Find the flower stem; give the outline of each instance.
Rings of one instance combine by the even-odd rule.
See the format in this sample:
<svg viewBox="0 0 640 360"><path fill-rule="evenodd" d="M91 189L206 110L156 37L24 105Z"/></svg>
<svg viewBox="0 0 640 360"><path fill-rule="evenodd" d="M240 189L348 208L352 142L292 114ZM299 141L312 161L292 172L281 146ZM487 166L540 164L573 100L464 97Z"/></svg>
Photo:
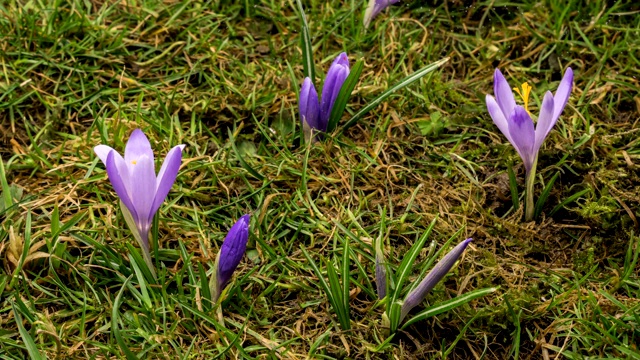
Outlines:
<svg viewBox="0 0 640 360"><path fill-rule="evenodd" d="M537 155L532 166L526 173L526 177L525 184L526 188L525 211L525 221L529 222L533 220L534 216L534 212L535 206L533 195L533 189L535 181L536 170L537 162Z"/></svg>

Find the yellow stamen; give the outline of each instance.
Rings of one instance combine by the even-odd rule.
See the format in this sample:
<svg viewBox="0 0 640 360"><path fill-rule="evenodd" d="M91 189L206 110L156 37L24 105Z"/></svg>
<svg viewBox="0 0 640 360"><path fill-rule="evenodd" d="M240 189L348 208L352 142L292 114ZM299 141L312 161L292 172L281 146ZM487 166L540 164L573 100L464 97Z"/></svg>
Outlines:
<svg viewBox="0 0 640 360"><path fill-rule="evenodd" d="M137 161L136 160L132 160L131 163L131 164L136 165L137 163Z"/></svg>
<svg viewBox="0 0 640 360"><path fill-rule="evenodd" d="M524 107L527 112L529 112L528 108L529 100L529 96L531 92L532 88L527 82L524 82L521 86L521 90L517 88L513 88L513 89L522 99L524 103Z"/></svg>

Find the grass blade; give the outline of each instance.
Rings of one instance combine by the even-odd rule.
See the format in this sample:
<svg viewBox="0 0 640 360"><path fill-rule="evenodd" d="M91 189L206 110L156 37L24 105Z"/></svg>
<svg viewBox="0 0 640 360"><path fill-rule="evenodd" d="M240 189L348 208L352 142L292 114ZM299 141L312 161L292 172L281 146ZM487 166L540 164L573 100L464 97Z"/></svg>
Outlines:
<svg viewBox="0 0 640 360"><path fill-rule="evenodd" d="M310 37L310 33L308 24L301 1L300 0L296 0L297 5L299 14L301 21L301 45L303 61L303 65L304 73L305 77L309 77L314 84L315 82L315 67L313 59L313 49Z"/></svg>
<svg viewBox="0 0 640 360"><path fill-rule="evenodd" d="M390 304L395 303L397 299L399 299L401 295L403 286L413 269L414 262L429 237L434 226L437 220L436 216L429 226L417 242L412 246L404 257L396 272L396 280L395 289L393 289L390 300Z"/></svg>
<svg viewBox="0 0 640 360"><path fill-rule="evenodd" d="M549 212L549 216L552 216L558 211L562 208L570 203L571 203L579 198L584 195L591 192L591 188L587 188L580 191L572 195L564 200L554 207L550 213Z"/></svg>
<svg viewBox="0 0 640 360"><path fill-rule="evenodd" d="M39 351L33 339L29 333L24 327L22 323L22 318L19 312L14 303L12 303L12 306L15 319L15 323L17 324L20 335L25 344L28 353L31 359L38 360L47 360Z"/></svg>
<svg viewBox="0 0 640 360"><path fill-rule="evenodd" d="M263 181L265 177L260 174L245 162L244 158L241 156L239 151L235 143L235 139L231 130L232 129L228 129L228 135L230 143L234 152L242 167L246 170L252 175L259 180Z"/></svg>
<svg viewBox="0 0 640 360"><path fill-rule="evenodd" d="M362 59L359 59L351 69L349 75L343 84L337 97L331 112L327 128L327 132L332 132L337 126L339 121L343 114L349 99L353 90L357 84L361 73L362 73L364 63Z"/></svg>
<svg viewBox="0 0 640 360"><path fill-rule="evenodd" d="M130 275L125 281L117 295L114 301L112 311L112 316L111 329L114 335L119 346L125 355L128 360L137 360L138 358L128 347L124 341L120 333L120 330L118 325L119 311L120 304L124 290L127 286L133 275Z"/></svg>
<svg viewBox="0 0 640 360"><path fill-rule="evenodd" d="M414 323L428 318L448 311L465 304L473 300L487 295L496 291L499 287L488 288L480 289L469 292L450 300L445 301L429 307L412 317L403 324L402 329L403 329Z"/></svg>
<svg viewBox="0 0 640 360"><path fill-rule="evenodd" d="M427 66L406 77L370 102L353 116L343 127L341 131L343 131L354 125L362 117L381 103L388 97L395 92L409 85L435 70L447 62L450 58L446 57Z"/></svg>
<svg viewBox="0 0 640 360"><path fill-rule="evenodd" d="M13 204L13 202L10 190L6 177L6 175L2 158L0 156L0 183L2 192L2 196L4 204L3 209L9 209Z"/></svg>
<svg viewBox="0 0 640 360"><path fill-rule="evenodd" d="M517 211L519 208L519 197L517 181L515 174L511 165L508 166L508 171L509 183L512 200L514 211Z"/></svg>
<svg viewBox="0 0 640 360"><path fill-rule="evenodd" d="M561 172L556 172L554 175L546 185L539 197L536 203L534 213L534 218L538 218L542 211L542 209L548 198L553 185L559 176Z"/></svg>

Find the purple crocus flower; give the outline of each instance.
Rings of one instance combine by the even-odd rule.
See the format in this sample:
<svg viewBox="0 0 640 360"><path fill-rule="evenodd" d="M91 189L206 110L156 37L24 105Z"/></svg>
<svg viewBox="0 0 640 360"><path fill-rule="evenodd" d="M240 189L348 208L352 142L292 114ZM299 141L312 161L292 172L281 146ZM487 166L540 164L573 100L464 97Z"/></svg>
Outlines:
<svg viewBox="0 0 640 360"><path fill-rule="evenodd" d="M220 250L216 259L215 272L212 281L211 288L213 295L213 300L216 301L228 283L244 255L249 235L249 228L250 214L245 214L232 226L224 240Z"/></svg>
<svg viewBox="0 0 640 360"><path fill-rule="evenodd" d="M441 281L450 270L472 240L470 237L459 244L442 258L420 283L419 285L408 294L403 302L401 309L400 323L410 311L412 309L423 301L429 292L434 288L437 283Z"/></svg>
<svg viewBox="0 0 640 360"><path fill-rule="evenodd" d="M326 123L323 128L319 125L320 111L318 97L316 90L310 78L306 77L303 82L300 94L299 105L299 111L304 135L305 133L305 140L310 141L312 130L326 130Z"/></svg>
<svg viewBox="0 0 640 360"><path fill-rule="evenodd" d="M339 54L333 62L329 69L323 85L321 101L318 101L318 96L315 88L310 78L305 78L301 88L299 100L299 110L303 131L305 136L305 140L311 140L311 131L326 132L332 110L339 93L344 83L350 72L349 61L345 52Z"/></svg>
<svg viewBox="0 0 640 360"><path fill-rule="evenodd" d="M384 256L380 245L376 245L375 254L375 268L376 286L378 297L381 301L386 295L387 287L387 279L386 268L384 262Z"/></svg>
<svg viewBox="0 0 640 360"><path fill-rule="evenodd" d="M523 100L524 106L517 105L511 88L499 69L494 70L494 90L495 98L490 95L486 96L487 108L494 122L516 150L522 159L527 173L527 199L525 204L526 212L525 217L528 222L533 219L533 184L539 149L558 119L567 103L572 89L573 77L573 70L568 67L554 96L549 90L545 95L542 102L539 115L535 127L528 108L528 100L531 88L527 83L522 84L521 89L515 89Z"/></svg>
<svg viewBox="0 0 640 360"><path fill-rule="evenodd" d="M399 2L401 0L370 0L366 9L363 21L364 27L367 28L372 20L383 10L391 5Z"/></svg>
<svg viewBox="0 0 640 360"><path fill-rule="evenodd" d="M157 177L155 171L154 156L148 139L140 129L136 129L132 133L126 145L124 157L112 148L105 145L98 145L93 149L96 154L105 165L108 176L116 193L124 205L123 212L128 224L143 250L143 254L152 272L153 268L150 260L148 234L155 214L165 199L175 180L181 163L182 153L185 145L177 145L170 150L161 167Z"/></svg>
<svg viewBox="0 0 640 360"><path fill-rule="evenodd" d="M339 93L344 83L350 72L350 68L348 58L346 53L342 51L334 60L328 71L323 85L321 102L320 105L320 121L325 131L329 121L330 115Z"/></svg>

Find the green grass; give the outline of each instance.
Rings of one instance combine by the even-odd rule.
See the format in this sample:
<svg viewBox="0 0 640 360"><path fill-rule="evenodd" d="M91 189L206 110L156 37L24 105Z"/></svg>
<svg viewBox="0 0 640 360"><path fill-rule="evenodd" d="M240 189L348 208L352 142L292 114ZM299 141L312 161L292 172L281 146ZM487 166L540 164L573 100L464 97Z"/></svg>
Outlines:
<svg viewBox="0 0 640 360"><path fill-rule="evenodd" d="M632 1L565 1L405 2L382 13L364 33L361 24L364 1L305 2L317 78L322 79L335 55L346 50L352 64L362 58L365 65L341 124L398 81L445 56L451 59L442 67L392 95L348 129L310 147L300 145L296 93L304 72L296 1L42 1L13 0L0 3L0 188L0 359L43 358L115 358L452 359L572 359L640 359L640 275L638 270L640 199L640 59L640 8ZM412 313L477 289L499 287L497 291L451 311L411 324L387 342L375 291L373 242L379 238L392 271L437 216L430 239L440 248L455 232L475 239L453 272ZM157 215L158 248L152 250L158 281L148 275L119 209L117 198L92 147L103 142L121 151L131 130L142 127L159 157L178 144L187 144L177 182ZM485 112L484 96L492 91L492 74L497 65L513 84L530 81L536 106L545 90L555 90L563 69L571 65L576 74L574 90L566 109L540 152L536 195L558 173L537 223L522 223L524 170L518 156ZM243 213L252 213L249 249L226 293L221 315L206 302L207 277L226 231ZM345 241L349 249L349 330L342 330L310 260L326 275L326 264L334 265L342 285ZM427 248L419 255L410 281L416 280L428 261ZM520 192L514 201L508 173L512 166Z"/></svg>

